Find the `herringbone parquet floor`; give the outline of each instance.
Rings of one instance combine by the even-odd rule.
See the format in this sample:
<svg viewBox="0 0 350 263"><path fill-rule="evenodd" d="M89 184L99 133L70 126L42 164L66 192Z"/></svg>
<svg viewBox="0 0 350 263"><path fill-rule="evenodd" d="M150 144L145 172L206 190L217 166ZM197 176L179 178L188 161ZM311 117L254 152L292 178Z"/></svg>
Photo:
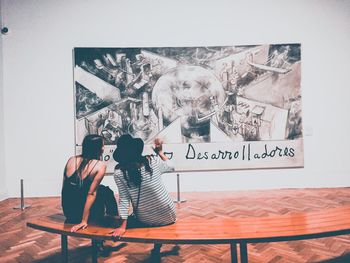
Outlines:
<svg viewBox="0 0 350 263"><path fill-rule="evenodd" d="M333 208L350 204L350 188L334 188L330 189L294 189L222 192L182 193L182 197L187 199L186 203L181 204L178 208L178 217L183 218L208 218L212 219L226 217L257 217L282 214L301 211L319 211L326 208ZM44 215L61 213L60 198L31 198L25 201L32 207L24 211L14 210L13 206L19 205L19 199L10 199L0 202L0 262L60 262L60 236L25 227L26 221ZM333 263L337 262L350 263L350 235L344 235L335 237L298 241L254 244L248 244L249 262L289 263L306 262ZM192 263L205 262L230 262L230 245L163 245L161 253L162 257L161 261L169 263L186 262ZM107 242L109 255L99 256L99 262L151 262L149 253L153 245L134 243ZM69 262L91 262L90 255L90 240L69 237Z"/></svg>

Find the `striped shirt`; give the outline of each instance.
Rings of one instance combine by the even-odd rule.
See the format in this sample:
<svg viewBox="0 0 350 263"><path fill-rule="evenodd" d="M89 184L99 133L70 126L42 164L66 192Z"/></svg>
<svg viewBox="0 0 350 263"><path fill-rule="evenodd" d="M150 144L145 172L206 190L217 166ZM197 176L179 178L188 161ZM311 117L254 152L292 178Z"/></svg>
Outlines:
<svg viewBox="0 0 350 263"><path fill-rule="evenodd" d="M160 157L151 157L150 166L152 169L152 174L146 171L144 165L141 169L142 182L141 183L140 198L136 214L139 221L150 226L158 226L170 224L176 221L176 217L175 206L166 189L161 178L161 174L168 171L173 171L174 169L171 160L163 161ZM130 202L132 202L133 208L137 206L139 187L135 186L128 187L127 181L125 179L123 173L120 169L116 169L114 173L114 178L118 188L119 194L119 213L122 219L127 219L129 214Z"/></svg>

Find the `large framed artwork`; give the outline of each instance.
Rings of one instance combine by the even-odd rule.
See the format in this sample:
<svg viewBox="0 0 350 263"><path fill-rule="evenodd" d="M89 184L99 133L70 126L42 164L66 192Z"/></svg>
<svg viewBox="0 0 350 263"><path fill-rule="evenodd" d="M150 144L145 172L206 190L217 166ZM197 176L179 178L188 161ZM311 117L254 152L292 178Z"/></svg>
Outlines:
<svg viewBox="0 0 350 263"><path fill-rule="evenodd" d="M78 153L83 139L86 134L101 134L105 140L105 151L103 157L108 164L108 172L112 172L115 164L111 157L117 140L123 134L128 133L145 141L145 154L152 154L150 146L155 138L160 138L164 141L166 154L175 161L176 171L281 168L304 167L303 146L301 90L300 84L301 74L301 44L272 44L265 45L202 47L104 48L74 48L75 139Z"/></svg>

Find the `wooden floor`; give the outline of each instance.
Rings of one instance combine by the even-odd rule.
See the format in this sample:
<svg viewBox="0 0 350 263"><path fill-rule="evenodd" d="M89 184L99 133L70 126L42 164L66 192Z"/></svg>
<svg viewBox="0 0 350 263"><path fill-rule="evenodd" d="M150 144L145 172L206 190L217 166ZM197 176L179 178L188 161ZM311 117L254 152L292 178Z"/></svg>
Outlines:
<svg viewBox="0 0 350 263"><path fill-rule="evenodd" d="M330 189L294 189L272 190L225 192L189 193L183 193L181 197L187 199L187 203L182 203L178 213L181 218L207 218L211 219L233 217L256 217L285 214L301 211L307 212L316 211L321 211L326 208L333 208L345 205L350 205L350 188L334 188ZM24 211L12 209L19 204L19 199L10 199L0 202L0 262L60 262L60 236L32 229L25 226L26 221L48 214L61 213L60 198L31 198L26 200L26 204L31 204L30 208ZM283 262L289 262L293 263L302 262L345 263L350 262L350 235L345 235L334 237L299 241L252 244L248 245L249 262L268 262L272 263ZM161 252L162 257L161 262L230 262L230 245L163 245ZM108 255L101 255L98 262L151 262L149 253L153 246L146 244L112 242L108 241ZM69 237L69 248L70 262L90 262L90 240Z"/></svg>

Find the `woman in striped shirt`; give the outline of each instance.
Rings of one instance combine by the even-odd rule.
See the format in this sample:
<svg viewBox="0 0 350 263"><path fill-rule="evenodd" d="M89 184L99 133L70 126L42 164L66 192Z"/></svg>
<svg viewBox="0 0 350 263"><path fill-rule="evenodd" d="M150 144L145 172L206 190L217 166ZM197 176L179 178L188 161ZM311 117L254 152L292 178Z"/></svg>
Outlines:
<svg viewBox="0 0 350 263"><path fill-rule="evenodd" d="M127 222L128 220L130 204L131 202L135 214L140 225L145 226L161 226L171 224L176 221L176 216L175 207L161 179L161 174L168 171L173 171L173 167L170 160L166 157L162 149L162 142L158 139L155 140L155 145L154 150L158 156L142 156L144 144L142 140L137 138L132 138L129 134L121 136L118 140L116 149L112 157L119 163L115 168L114 177L115 181L118 187L119 195L119 212L122 219L122 223L120 227L116 228L112 235L118 237L122 236L128 226Z"/></svg>

